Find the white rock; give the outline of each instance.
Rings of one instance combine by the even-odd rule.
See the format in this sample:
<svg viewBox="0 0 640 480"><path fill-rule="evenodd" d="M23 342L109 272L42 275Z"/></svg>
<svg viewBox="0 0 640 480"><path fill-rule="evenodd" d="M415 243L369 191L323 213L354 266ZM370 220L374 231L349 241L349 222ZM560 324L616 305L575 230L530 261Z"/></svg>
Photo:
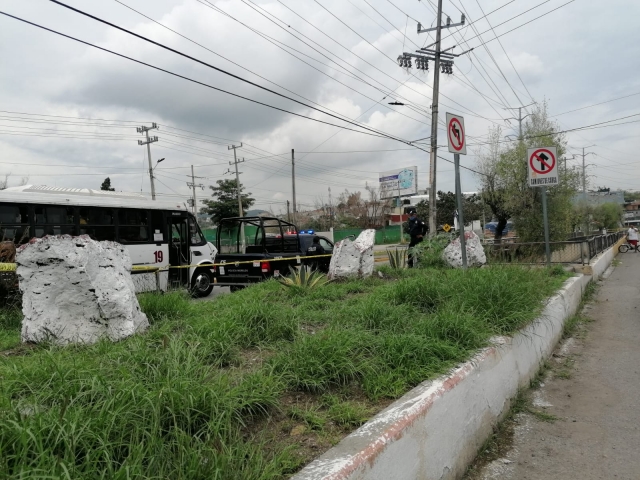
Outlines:
<svg viewBox="0 0 640 480"><path fill-rule="evenodd" d="M334 248L329 268L329 278L333 279L353 276L362 277L372 276L374 265L373 247L375 242L375 230L369 229L363 231L354 242L347 238L347 239L337 242Z"/></svg>
<svg viewBox="0 0 640 480"><path fill-rule="evenodd" d="M467 264L469 267L474 266L481 266L487 263L485 252L479 237L473 231L465 231L466 248L467 258ZM446 247L443 253L443 257L448 264L454 268L458 268L462 267L462 257L461 252L460 239L456 238Z"/></svg>
<svg viewBox="0 0 640 480"><path fill-rule="evenodd" d="M57 344L81 343L92 344L103 338L116 341L147 329L149 325L146 315L140 311L131 276L131 261L128 251L121 245L114 242L96 242L87 236L73 237L66 235L32 240L18 250L16 261L19 285L23 298L22 342L35 342L50 341Z"/></svg>

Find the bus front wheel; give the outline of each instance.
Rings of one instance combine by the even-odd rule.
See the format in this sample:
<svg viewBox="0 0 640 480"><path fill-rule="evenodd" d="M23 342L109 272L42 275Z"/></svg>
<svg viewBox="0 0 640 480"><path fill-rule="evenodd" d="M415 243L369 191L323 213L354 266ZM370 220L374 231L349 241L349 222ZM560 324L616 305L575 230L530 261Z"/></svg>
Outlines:
<svg viewBox="0 0 640 480"><path fill-rule="evenodd" d="M192 282L192 286L191 290L194 297L205 297L211 294L214 285L213 284L212 274L205 269L200 269L195 271L194 277Z"/></svg>

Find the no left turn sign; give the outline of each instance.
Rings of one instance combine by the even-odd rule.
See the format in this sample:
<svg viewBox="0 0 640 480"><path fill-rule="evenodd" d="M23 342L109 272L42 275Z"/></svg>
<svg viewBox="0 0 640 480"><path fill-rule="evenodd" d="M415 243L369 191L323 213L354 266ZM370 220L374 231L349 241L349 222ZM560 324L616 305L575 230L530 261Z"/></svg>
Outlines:
<svg viewBox="0 0 640 480"><path fill-rule="evenodd" d="M558 185L557 155L557 151L556 147L540 147L536 148L531 148L527 150L529 186L532 187L553 186Z"/></svg>
<svg viewBox="0 0 640 480"><path fill-rule="evenodd" d="M451 153L465 155L467 154L466 143L466 137L464 125L464 117L459 116L448 113L446 113L447 134L448 140L448 148Z"/></svg>

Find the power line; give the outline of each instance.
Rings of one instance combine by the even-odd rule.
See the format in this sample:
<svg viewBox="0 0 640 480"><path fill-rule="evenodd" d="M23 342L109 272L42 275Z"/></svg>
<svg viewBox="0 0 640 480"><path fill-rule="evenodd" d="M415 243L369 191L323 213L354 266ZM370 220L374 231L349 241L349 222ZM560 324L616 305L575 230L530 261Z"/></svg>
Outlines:
<svg viewBox="0 0 640 480"><path fill-rule="evenodd" d="M518 26L512 29L498 35L494 38L487 41L484 43L489 43L522 27L528 25L541 18L547 15L564 7L569 4L574 2L576 0L569 0L569 1L541 15L530 20L525 23ZM551 0L546 0L546 1L518 15L498 25L496 27L508 22L534 9L546 3ZM478 37L476 36L469 40L476 38ZM481 34L488 33L486 31Z"/></svg>
<svg viewBox="0 0 640 480"><path fill-rule="evenodd" d="M607 127L622 125L630 123L636 123L640 122L640 120L633 121L620 123L616 124L610 124L611 122L615 122L626 119L634 117L640 116L640 113L634 114L618 118L584 126L567 129L556 131L552 131L544 134L536 135L523 136L523 139L530 139L539 138L551 135L554 135L576 131L588 129L598 128L603 125ZM502 140L494 143L510 143L510 140ZM481 144L469 144L469 146L475 146ZM483 145L490 145L490 142L487 142ZM611 125L604 125L609 124Z"/></svg>
<svg viewBox="0 0 640 480"><path fill-rule="evenodd" d="M226 57L196 41L154 19L118 0L114 0L118 3L160 26L168 30L190 42L237 66L250 73L291 93L300 97L307 101L320 105L317 103L265 77L245 67L229 58Z"/></svg>
<svg viewBox="0 0 640 480"><path fill-rule="evenodd" d="M535 102L535 101L515 66L501 41L499 39L495 31L485 13L479 1L480 0L475 0L485 18L485 20L492 30L501 47L518 78L525 89L531 100ZM460 0L460 4L462 5L462 0Z"/></svg>
<svg viewBox="0 0 640 480"><path fill-rule="evenodd" d="M391 137L390 135L380 132L375 129L359 124L353 121L328 112L308 104L246 79L187 54L160 43L100 18L56 0L48 0L52 2L77 13L121 31L142 40L188 59L238 80L273 94L280 97L294 102L317 111L331 117L356 126L365 130L381 135ZM223 90L212 87L218 90Z"/></svg>
<svg viewBox="0 0 640 480"><path fill-rule="evenodd" d="M355 75L337 62L324 54L272 20L260 12L258 12L277 26L318 53L337 65L342 70L338 70L274 38L267 35L239 20L218 7L205 0L195 0L203 5L233 20L261 37L295 58L304 63L328 78L352 90L370 100L374 100L368 96L322 71L304 60L288 51L285 47L305 56L318 63L337 72L345 75L352 79L360 81L369 86L383 93L386 93L378 87ZM315 42L301 32L288 25L288 27L307 39L338 58L345 63L384 87L389 89L378 81L361 70L345 61L324 47ZM416 121L421 121L402 113L378 102L376 102L386 108ZM271 16L282 22L282 21L269 12L266 12ZM249 5L248 6L257 11L256 9ZM422 111L418 113L424 114Z"/></svg>
<svg viewBox="0 0 640 480"><path fill-rule="evenodd" d="M332 12L325 7L317 0L312 0L316 3L328 13L360 38L396 65L397 65L396 61L387 55L361 35ZM481 118L496 123L483 116L478 114L444 94L441 95L454 103L468 112L467 114ZM411 74L413 78L426 85L429 85L421 79L412 74ZM426 97L423 93L422 95Z"/></svg>
<svg viewBox="0 0 640 480"><path fill-rule="evenodd" d="M516 98L520 104L524 104L509 81L492 53L486 45L486 43L480 34L480 38L483 47L497 68L499 73L507 84ZM496 36L495 32L485 15L485 20L489 25L494 34L496 39L498 39L497 34ZM460 0L460 4L462 8L468 17L468 13L461 0ZM462 14L463 12L455 5L452 1L452 5L458 9ZM471 28L473 28L475 32L475 26ZM507 55L505 50L505 54ZM484 13L484 11L481 12Z"/></svg>
<svg viewBox="0 0 640 480"><path fill-rule="evenodd" d="M491 90L500 100L491 100L503 106L507 106L507 102L505 97L501 95L500 90L492 79L490 74L485 69L484 64L468 43L466 39L462 38L462 41L458 41L455 36L456 32L453 30L449 36L453 36L454 40L461 44L465 44L470 52L470 55L475 58L486 75L476 67L477 72ZM488 102L490 98L480 91L467 77L463 72L461 72L470 85L487 103L496 113L503 123L504 119L498 110ZM430 1L429 4L434 12L438 12L437 11ZM471 26L476 22L470 22L469 25L475 32L475 27ZM473 69L474 64L471 58L469 60ZM424 8L427 8L425 4L421 2ZM495 88L491 85L492 82Z"/></svg>
<svg viewBox="0 0 640 480"><path fill-rule="evenodd" d="M640 91L635 93L619 97L609 100L586 106L556 114L550 115L552 118L575 112L601 105L634 96L640 95Z"/></svg>
<svg viewBox="0 0 640 480"><path fill-rule="evenodd" d="M40 116L56 118L64 118L83 119L95 121L107 121L117 123L115 122L126 123L132 123L136 124L145 123L152 123L150 122L139 121L123 120L117 120L99 119L88 117L74 117L57 115L39 114L28 113L22 112L8 111L0 110L0 113L7 113L23 115L36 116ZM8 16L12 16L5 13L4 14ZM17 19L17 17L12 17Z"/></svg>
<svg viewBox="0 0 640 480"><path fill-rule="evenodd" d="M407 142L387 134L370 133L335 124L294 112L236 94L214 86L156 66L99 46L48 28L13 15L0 11L1 14L36 27L92 47L148 67L211 89L276 110L320 123L355 132L371 136L387 138L399 141L403 143ZM348 120L341 119L329 113L323 112L317 108L308 106L308 107L336 118L347 123L351 123L364 129L374 131L374 129L358 125ZM277 95L281 95L276 92Z"/></svg>

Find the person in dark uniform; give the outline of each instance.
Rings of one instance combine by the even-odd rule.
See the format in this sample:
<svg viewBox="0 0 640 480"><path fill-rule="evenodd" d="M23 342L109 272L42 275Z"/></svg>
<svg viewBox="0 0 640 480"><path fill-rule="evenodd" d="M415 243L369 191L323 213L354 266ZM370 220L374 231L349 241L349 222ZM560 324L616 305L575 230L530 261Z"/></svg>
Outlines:
<svg viewBox="0 0 640 480"><path fill-rule="evenodd" d="M409 212L408 231L411 241L410 239L409 249L410 249L423 241L424 235L427 231L427 227L425 223L420 220L417 215L417 211L413 209ZM414 254L409 253L408 265L410 269L414 266L416 259Z"/></svg>
<svg viewBox="0 0 640 480"><path fill-rule="evenodd" d="M314 236L312 241L312 245L308 247L306 254L308 256L322 255L326 253L324 249L320 243L320 239L318 236Z"/></svg>
<svg viewBox="0 0 640 480"><path fill-rule="evenodd" d="M306 252L306 256L311 256L324 255L326 251L320 243L320 239L318 236L314 236L311 244L308 248ZM308 263L313 270L318 270L320 265L318 261Z"/></svg>

